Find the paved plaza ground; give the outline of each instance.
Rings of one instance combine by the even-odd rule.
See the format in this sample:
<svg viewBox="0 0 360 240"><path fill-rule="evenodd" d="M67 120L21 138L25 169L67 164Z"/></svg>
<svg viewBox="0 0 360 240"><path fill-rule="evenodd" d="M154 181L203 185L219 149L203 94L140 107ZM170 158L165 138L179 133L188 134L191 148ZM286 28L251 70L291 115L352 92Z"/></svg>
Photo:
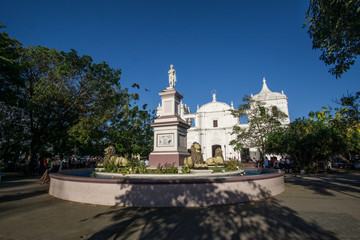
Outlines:
<svg viewBox="0 0 360 240"><path fill-rule="evenodd" d="M48 185L39 185L38 178L10 178L0 183L0 240L11 239L180 239L190 240L197 239L344 239L360 239L360 172L352 171L332 174L306 175L299 176L285 175L286 189L284 193L265 200L243 204L197 208L133 208L98 206L65 201L48 196Z"/></svg>

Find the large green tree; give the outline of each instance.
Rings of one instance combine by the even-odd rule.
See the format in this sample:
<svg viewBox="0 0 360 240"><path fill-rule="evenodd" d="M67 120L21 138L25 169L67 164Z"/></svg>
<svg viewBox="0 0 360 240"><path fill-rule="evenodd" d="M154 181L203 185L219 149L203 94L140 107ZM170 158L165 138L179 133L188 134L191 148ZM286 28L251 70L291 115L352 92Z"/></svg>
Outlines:
<svg viewBox="0 0 360 240"><path fill-rule="evenodd" d="M312 39L313 47L315 49L320 49L322 52L320 58L326 65L330 65L331 67L329 71L338 78L354 64L357 57L360 53L360 0L311 0L306 16L306 20L304 27L308 26L308 33Z"/></svg>
<svg viewBox="0 0 360 240"><path fill-rule="evenodd" d="M349 156L360 153L360 125L359 118L360 114L359 109L360 92L342 97L338 102L340 106L334 109L325 107L320 111L314 112L310 112L308 118L297 119L286 128L274 132L268 135L266 146L267 151L274 153L289 155L298 169L306 169L310 171L317 171L324 162L337 155L344 160Z"/></svg>
<svg viewBox="0 0 360 240"><path fill-rule="evenodd" d="M340 134L343 144L343 150L341 154L345 156L348 154L358 154L360 150L360 92L355 92L357 93L344 95L344 96L335 102L340 106L333 109L332 107L326 108L324 107L321 112L311 112L309 115L311 119L316 119L324 122L330 127L337 130Z"/></svg>
<svg viewBox="0 0 360 240"><path fill-rule="evenodd" d="M7 33L2 31L0 34L0 101L8 105L15 106L18 104L17 98L19 95L20 87L22 86L22 82L19 76L20 65L18 60L19 58L19 51L22 45L17 40L9 37ZM4 29L6 27L0 23L0 29Z"/></svg>
<svg viewBox="0 0 360 240"><path fill-rule="evenodd" d="M129 104L123 107L125 111L120 111L116 117L109 126L109 138L114 144L117 151L120 155L126 156L130 156L139 155L145 157L149 155L152 150L153 144L153 130L150 124L154 119L155 116L150 113L147 109L147 104L143 105L140 109L137 105L133 107Z"/></svg>
<svg viewBox="0 0 360 240"><path fill-rule="evenodd" d="M55 153L67 151L70 143L77 142L81 144L86 144L95 139L102 138L103 128L118 110L134 97L120 87L120 71L109 67L107 63L94 63L91 57L85 55L81 56L74 50L67 52L41 47L22 48L20 60L22 66L21 79L25 82L21 97L25 103L23 108L26 115L26 131L29 135L28 139L29 143L28 150L29 164L34 163L35 155L49 150Z"/></svg>
<svg viewBox="0 0 360 240"><path fill-rule="evenodd" d="M48 152L57 153L74 153L92 155L97 155L101 154L105 146L111 144L115 145L120 154L130 156L136 153L146 157L152 150L152 130L149 124L154 118L147 109L146 103L141 109L135 104L140 95L128 93L128 88L122 88L120 84L120 70L114 69L104 62L96 63L88 56L79 54L74 50L66 52L39 46L35 47L24 47L16 40L10 37L3 31L0 35L0 84L0 160L17 160L21 153L26 153L30 169L35 165L36 157L44 155Z"/></svg>
<svg viewBox="0 0 360 240"><path fill-rule="evenodd" d="M266 148L266 142L268 134L282 127L282 121L288 116L282 112L275 106L270 107L265 105L263 102L254 100L246 94L243 98L244 103L239 106L238 110L234 110L232 114L237 117L247 116L248 120L248 126L246 127L234 126L232 134L236 134L236 138L229 143L233 145L235 150L241 151L245 148L257 148L260 153L260 158L264 159Z"/></svg>
<svg viewBox="0 0 360 240"><path fill-rule="evenodd" d="M23 84L20 77L20 71L21 67L19 63L19 53L21 48L21 44L17 40L10 38L6 32L0 32L0 159L14 160L12 156L17 155L23 150L23 146L25 141L23 127L24 117L24 112L21 108L23 105L23 99L20 97ZM0 23L0 30L6 27Z"/></svg>
<svg viewBox="0 0 360 240"><path fill-rule="evenodd" d="M35 47L24 47L5 33L0 33L0 61L1 65L0 74L1 83L0 88L0 159L18 159L21 152L26 153L30 169L35 165L36 157L44 155L48 152L57 153L74 153L92 155L99 155L107 144L114 144L122 155L140 154L144 156L150 153L152 145L152 130L148 124L154 119L144 105L141 109L135 104L140 95L128 93L128 88L122 88L120 82L120 70L114 69L104 62L95 64L90 56L80 55L74 50L66 52L39 46Z"/></svg>
<svg viewBox="0 0 360 240"><path fill-rule="evenodd" d="M329 159L329 157L334 156L342 151L342 141L340 137L340 133L334 128L329 127L325 122L315 119L307 119L303 118L301 119L297 119L285 128L271 133L268 136L266 144L266 150L270 153L272 153L288 155L295 165L296 169L306 169L312 172L317 171L322 164Z"/></svg>

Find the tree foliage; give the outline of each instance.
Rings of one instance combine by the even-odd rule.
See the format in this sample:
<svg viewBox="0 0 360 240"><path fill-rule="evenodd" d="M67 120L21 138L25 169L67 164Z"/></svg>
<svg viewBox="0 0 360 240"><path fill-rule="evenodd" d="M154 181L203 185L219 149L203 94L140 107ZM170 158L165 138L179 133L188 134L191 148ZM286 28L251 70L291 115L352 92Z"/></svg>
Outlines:
<svg viewBox="0 0 360 240"><path fill-rule="evenodd" d="M20 96L23 85L19 75L20 70L19 57L19 49L21 48L21 44L17 40L10 38L6 32L1 32L0 35L0 158L8 158L12 155L17 154L23 150L23 145L25 140L24 135L23 117L24 113L20 107L23 102ZM0 29L5 28L5 26L0 23Z"/></svg>
<svg viewBox="0 0 360 240"><path fill-rule="evenodd" d="M333 128L329 128L323 121L301 118L303 119L297 119L286 128L269 134L267 139L266 148L269 153L272 153L288 155L294 163L297 169L306 169L310 171L317 171L318 167L331 156L340 153L342 147L339 132Z"/></svg>
<svg viewBox="0 0 360 240"><path fill-rule="evenodd" d="M336 78L341 77L343 73L350 69L350 67L354 64L357 57L360 53L360 0L311 0L306 16L306 20L304 27L308 26L308 33L312 39L313 47L315 49L320 49L322 52L320 59L327 65L334 66L330 68L329 72L336 76Z"/></svg>
<svg viewBox="0 0 360 240"><path fill-rule="evenodd" d="M244 95L243 100L244 104L239 105L238 110L233 110L233 115L237 117L244 116L248 116L248 126L246 127L234 126L232 134L236 134L236 138L229 143L234 146L234 150L240 151L244 148L251 148L249 147L257 148L260 153L261 160L263 159L265 154L266 146L266 142L268 134L282 127L282 121L288 116L279 110L275 106L271 107L267 107L263 102L253 100L250 96Z"/></svg>
<svg viewBox="0 0 360 240"><path fill-rule="evenodd" d="M28 119L26 128L29 132L29 156L34 158L34 154L50 149L54 152L62 152L66 149L69 138L85 145L94 136L94 132L101 131L101 127L110 119L114 111L126 103L132 96L120 88L120 71L111 68L105 63L96 63L88 56L79 56L76 51L72 50L68 53L44 47L31 47L22 49L20 60L22 67L21 78L24 82L21 98L25 101L24 110Z"/></svg>
<svg viewBox="0 0 360 240"><path fill-rule="evenodd" d="M335 102L340 106L333 109L331 107L322 109L322 112L310 113L310 117L314 118L314 116L318 119L322 121L326 122L329 127L337 129L341 135L342 140L343 142L344 150L341 154L357 154L360 150L360 92L357 92L353 94L348 94Z"/></svg>
<svg viewBox="0 0 360 240"><path fill-rule="evenodd" d="M331 158L338 155L344 159L349 154L358 154L360 150L360 126L359 118L360 114L359 110L360 92L343 96L338 102L341 106L334 109L322 107L322 111L310 112L308 118L297 119L286 128L269 134L266 144L266 150L272 153L289 155L296 165L297 169L307 169L310 171L317 171L320 166Z"/></svg>
<svg viewBox="0 0 360 240"><path fill-rule="evenodd" d="M79 154L101 154L106 144L115 144L122 154L145 154L151 151L151 145L152 129L147 125L152 119L145 106L141 109L135 104L139 98L138 94L129 94L127 88L122 88L120 82L120 70L111 68L106 62L95 63L90 56L80 55L74 50L67 52L40 46L36 47L22 47L20 43L8 37L7 33L0 33L1 88L0 101L1 118L0 131L0 159L18 158L20 151L27 153L30 165L34 165L36 156L40 156L48 152L70 154L75 151Z"/></svg>
<svg viewBox="0 0 360 240"><path fill-rule="evenodd" d="M115 147L120 155L129 156L138 154L141 156L148 156L152 150L153 144L153 130L150 124L154 120L155 116L150 114L147 110L147 104L144 104L140 110L138 106L131 108L131 105L124 106L126 111L119 112L115 119L109 127L109 132L110 134L109 139L115 143Z"/></svg>
<svg viewBox="0 0 360 240"><path fill-rule="evenodd" d="M20 66L18 60L19 54L19 50L21 47L21 43L14 39L10 38L6 32L0 32L0 100L9 104L14 105L17 103L15 98L19 93L19 89L21 86L21 82L19 78L19 70ZM0 23L0 29L5 28L5 26Z"/></svg>

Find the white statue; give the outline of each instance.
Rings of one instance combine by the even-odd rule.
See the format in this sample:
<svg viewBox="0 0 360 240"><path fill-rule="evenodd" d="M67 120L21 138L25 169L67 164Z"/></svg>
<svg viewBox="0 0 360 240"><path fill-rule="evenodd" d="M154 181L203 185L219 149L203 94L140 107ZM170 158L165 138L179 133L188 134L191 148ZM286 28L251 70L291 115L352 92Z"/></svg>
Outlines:
<svg viewBox="0 0 360 240"><path fill-rule="evenodd" d="M216 102L216 90L212 90L213 103L214 102Z"/></svg>
<svg viewBox="0 0 360 240"><path fill-rule="evenodd" d="M174 88L174 87L176 83L176 75L175 70L173 65L171 63L170 68L170 70L168 72L169 78L169 82L170 88Z"/></svg>

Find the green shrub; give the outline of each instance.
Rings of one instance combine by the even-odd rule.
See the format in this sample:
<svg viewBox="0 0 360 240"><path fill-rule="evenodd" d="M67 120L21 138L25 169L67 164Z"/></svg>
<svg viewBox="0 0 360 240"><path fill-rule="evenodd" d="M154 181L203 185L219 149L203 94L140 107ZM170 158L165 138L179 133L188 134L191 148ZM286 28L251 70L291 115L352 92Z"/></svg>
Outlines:
<svg viewBox="0 0 360 240"><path fill-rule="evenodd" d="M147 173L147 169L146 166L144 162L140 162L138 166L137 165L136 173L142 174L146 174Z"/></svg>
<svg viewBox="0 0 360 240"><path fill-rule="evenodd" d="M225 161L224 163L225 171L235 171L241 169L243 169L243 164L238 160L234 158L235 159L231 159L230 157L229 161Z"/></svg>
<svg viewBox="0 0 360 240"><path fill-rule="evenodd" d="M215 167L217 168L212 168L214 174L215 173L223 172L224 168L223 168Z"/></svg>
<svg viewBox="0 0 360 240"><path fill-rule="evenodd" d="M159 164L157 167L156 172L156 173L163 174L177 174L178 172L177 166L176 168L174 165L174 163L172 164L165 163L164 165Z"/></svg>
<svg viewBox="0 0 360 240"><path fill-rule="evenodd" d="M178 172L178 168L174 166L176 164L170 164L166 163L163 165L158 165L157 169L153 170L148 170L146 167L145 163L136 159L131 159L126 166L121 167L109 162L105 164L104 165L104 171L106 172L115 173L119 173L124 175L131 174L144 174L148 173L165 174L177 174ZM187 170L189 174L190 173L190 169Z"/></svg>
<svg viewBox="0 0 360 240"><path fill-rule="evenodd" d="M108 161L110 162L108 162L104 164L104 168L105 172L117 172L118 166L117 166L112 162Z"/></svg>
<svg viewBox="0 0 360 240"><path fill-rule="evenodd" d="M183 169L180 171L184 174L189 174L190 172L190 167L185 165L181 168Z"/></svg>

